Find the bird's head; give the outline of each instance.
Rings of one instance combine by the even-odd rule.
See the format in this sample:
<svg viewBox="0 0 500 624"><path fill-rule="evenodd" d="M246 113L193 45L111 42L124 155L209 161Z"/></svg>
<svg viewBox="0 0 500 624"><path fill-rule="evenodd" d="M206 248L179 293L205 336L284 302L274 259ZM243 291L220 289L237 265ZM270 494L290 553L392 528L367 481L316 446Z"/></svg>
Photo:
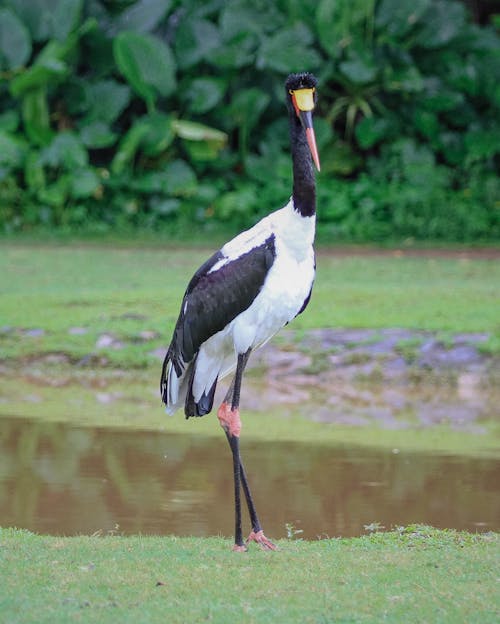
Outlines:
<svg viewBox="0 0 500 624"><path fill-rule="evenodd" d="M305 131L307 141L313 160L318 171L320 170L320 165L312 119L312 113L315 107L317 99L317 91L316 93L317 79L310 73L305 72L290 74L285 83L288 104L290 109L294 112Z"/></svg>

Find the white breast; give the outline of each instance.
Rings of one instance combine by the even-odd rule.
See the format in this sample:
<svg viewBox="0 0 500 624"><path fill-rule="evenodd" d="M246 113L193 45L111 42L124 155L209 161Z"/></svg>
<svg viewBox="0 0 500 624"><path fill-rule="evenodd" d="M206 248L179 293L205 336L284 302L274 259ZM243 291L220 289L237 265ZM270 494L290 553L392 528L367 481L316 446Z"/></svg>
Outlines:
<svg viewBox="0 0 500 624"><path fill-rule="evenodd" d="M193 383L193 393L196 401L209 390L217 377L220 379L234 370L236 366L237 354L245 353L249 348L255 349L263 345L282 327L297 315L310 292L314 279L314 256L313 245L315 226L315 217L301 217L293 208L292 200L288 205L265 218L257 226L237 237L223 248L226 257L232 256L243 243L249 244L256 236L260 238L263 232L274 233L276 257L260 292L250 306L233 320L227 327L210 338L202 345L199 351Z"/></svg>

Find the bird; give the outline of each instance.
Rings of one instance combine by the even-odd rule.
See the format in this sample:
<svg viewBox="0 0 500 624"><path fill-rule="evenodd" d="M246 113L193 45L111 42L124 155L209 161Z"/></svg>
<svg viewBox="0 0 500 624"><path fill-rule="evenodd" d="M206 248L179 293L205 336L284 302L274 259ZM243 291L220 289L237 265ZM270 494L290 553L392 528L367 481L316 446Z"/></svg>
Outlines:
<svg viewBox="0 0 500 624"><path fill-rule="evenodd" d="M193 275L184 294L170 344L163 362L160 384L161 397L169 415L183 407L186 418L204 416L212 411L217 384L224 378L233 373L232 381L216 414L225 433L232 453L234 484L235 518L234 551L245 552L252 541L265 550L276 550L277 546L265 536L257 514L240 454L241 420L239 410L243 374L251 353L263 345L284 326L304 311L310 301L316 268L314 246L316 218L316 185L313 165L320 171L320 164L313 125L312 115L317 101L317 79L310 72L290 73L285 82L285 96L288 110L293 177L292 196L285 206L267 215L249 229L240 233L214 253ZM241 509L241 487L245 496L252 528L247 540L243 540Z"/></svg>

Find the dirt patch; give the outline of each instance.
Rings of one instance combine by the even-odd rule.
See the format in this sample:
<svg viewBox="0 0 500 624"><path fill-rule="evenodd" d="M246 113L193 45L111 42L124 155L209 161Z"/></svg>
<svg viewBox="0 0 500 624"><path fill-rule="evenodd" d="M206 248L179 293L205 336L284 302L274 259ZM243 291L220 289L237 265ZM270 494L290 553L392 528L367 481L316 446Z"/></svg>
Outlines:
<svg viewBox="0 0 500 624"><path fill-rule="evenodd" d="M482 349L490 337L486 334L463 334L441 337L435 333L403 329L363 330L346 330L321 329L302 334L291 329L281 333L279 339L256 353L251 361L248 387L244 399L255 411L265 410L277 405L288 406L302 405L311 419L354 425L376 424L386 428L403 428L441 424L450 424L453 428L479 433L485 431L480 422L498 416L500 369L499 360L484 353Z"/></svg>

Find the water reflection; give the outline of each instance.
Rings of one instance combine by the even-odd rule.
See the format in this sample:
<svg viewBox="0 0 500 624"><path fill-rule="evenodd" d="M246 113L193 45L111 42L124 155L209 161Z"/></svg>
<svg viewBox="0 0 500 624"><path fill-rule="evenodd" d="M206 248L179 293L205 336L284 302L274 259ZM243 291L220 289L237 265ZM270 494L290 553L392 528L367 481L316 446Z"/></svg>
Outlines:
<svg viewBox="0 0 500 624"><path fill-rule="evenodd" d="M117 524L125 534L232 535L233 526L231 461L225 438L210 439L194 436L84 428L15 419L1 419L0 424L0 525L21 527L43 533L72 535L112 531ZM253 443L243 439L242 447L257 506L268 535L278 538L286 535L285 524L291 524L304 531L302 537L359 535L364 532L363 526L377 521L387 527L419 522L441 527L475 530L500 530L499 460L448 456L385 452L355 448L331 448L294 443Z"/></svg>

